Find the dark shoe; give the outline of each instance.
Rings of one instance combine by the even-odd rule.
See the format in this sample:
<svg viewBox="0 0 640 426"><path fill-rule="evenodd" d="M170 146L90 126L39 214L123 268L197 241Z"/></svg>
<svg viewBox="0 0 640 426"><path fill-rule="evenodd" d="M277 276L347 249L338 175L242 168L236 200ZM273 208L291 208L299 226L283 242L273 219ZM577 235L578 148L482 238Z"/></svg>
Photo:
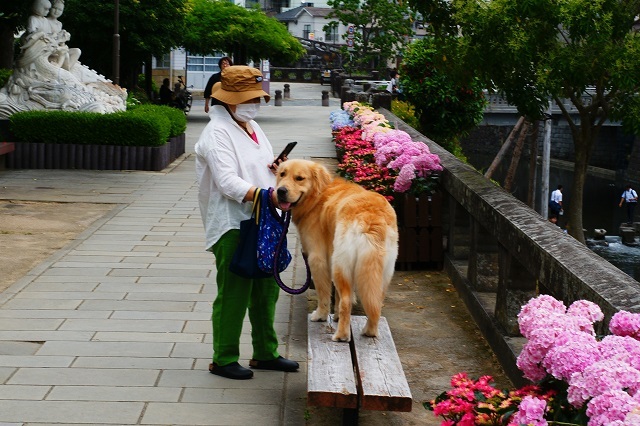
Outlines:
<svg viewBox="0 0 640 426"><path fill-rule="evenodd" d="M213 374L227 378L236 380L240 380L251 379L253 376L253 372L249 369L242 367L239 363L235 362L224 366L219 366L214 363L209 364L209 372Z"/></svg>
<svg viewBox="0 0 640 426"><path fill-rule="evenodd" d="M278 358L273 360L267 361L263 361L252 359L250 360L249 365L252 369L274 370L286 372L293 372L298 370L299 366L297 362L279 356Z"/></svg>

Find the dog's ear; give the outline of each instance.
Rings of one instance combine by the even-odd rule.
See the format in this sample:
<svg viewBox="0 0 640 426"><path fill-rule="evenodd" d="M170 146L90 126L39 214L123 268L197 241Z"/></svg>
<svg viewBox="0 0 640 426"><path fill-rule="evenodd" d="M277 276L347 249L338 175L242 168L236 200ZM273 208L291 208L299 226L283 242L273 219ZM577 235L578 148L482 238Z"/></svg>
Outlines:
<svg viewBox="0 0 640 426"><path fill-rule="evenodd" d="M328 170L323 166L316 163L313 169L314 176L318 186L318 191L322 191L326 187L329 185L332 180L332 178Z"/></svg>

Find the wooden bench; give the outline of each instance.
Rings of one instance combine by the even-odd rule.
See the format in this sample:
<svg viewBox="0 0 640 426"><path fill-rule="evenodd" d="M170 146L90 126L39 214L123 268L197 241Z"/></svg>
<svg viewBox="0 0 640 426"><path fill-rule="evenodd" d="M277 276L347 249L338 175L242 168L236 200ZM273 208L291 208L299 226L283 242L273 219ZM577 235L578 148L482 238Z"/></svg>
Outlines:
<svg viewBox="0 0 640 426"><path fill-rule="evenodd" d="M379 326L379 335L376 339L360 335L366 321L366 316L351 316L352 338L351 343L331 341L337 325L330 316L329 322L313 322L308 319L308 362L307 401L309 406L334 407L343 409L343 425L357 425L359 409L369 410L410 412L412 408L412 396L399 359L386 318L382 317Z"/></svg>

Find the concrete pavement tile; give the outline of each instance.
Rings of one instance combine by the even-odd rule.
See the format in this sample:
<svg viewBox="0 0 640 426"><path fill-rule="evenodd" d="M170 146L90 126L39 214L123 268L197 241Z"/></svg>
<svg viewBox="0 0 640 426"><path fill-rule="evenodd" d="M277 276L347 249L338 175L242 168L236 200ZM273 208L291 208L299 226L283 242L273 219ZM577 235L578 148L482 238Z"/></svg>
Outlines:
<svg viewBox="0 0 640 426"><path fill-rule="evenodd" d="M0 400L38 400L36 401L42 400L52 387L50 386L41 386L19 385L9 385L5 384L5 385L0 386ZM4 423L0 423L1 426Z"/></svg>
<svg viewBox="0 0 640 426"><path fill-rule="evenodd" d="M56 282L55 283L49 282L36 281L31 283L26 287L29 291L34 292L38 291L55 292L61 292L90 291L94 291L98 287L98 283L70 282L69 283L65 282L64 283Z"/></svg>
<svg viewBox="0 0 640 426"><path fill-rule="evenodd" d="M53 368L70 367L76 357L70 356L36 356L14 355L0 355L0 365L7 367L15 367L19 368L30 367L42 367Z"/></svg>
<svg viewBox="0 0 640 426"><path fill-rule="evenodd" d="M153 293L161 291L171 293L202 293L203 285L201 284L177 284L173 283L169 284L165 283L156 283L152 284L100 284L92 291L99 292L116 292L120 291L129 293L133 292L140 293Z"/></svg>
<svg viewBox="0 0 640 426"><path fill-rule="evenodd" d="M93 341L137 342L162 342L185 343L199 343L204 341L204 334L191 334L183 332L99 332L94 335Z"/></svg>
<svg viewBox="0 0 640 426"><path fill-rule="evenodd" d="M190 268L177 270L164 268L162 269L159 268L155 269L112 269L109 273L110 276L117 276L121 277L126 276L149 277L174 277L178 278L187 277L201 277L203 278L208 276L209 272L208 270L203 268L201 269Z"/></svg>
<svg viewBox="0 0 640 426"><path fill-rule="evenodd" d="M47 269L43 274L45 276L72 276L85 277L89 281L94 281L103 277L107 276L112 270L111 268L99 267L92 265L87 265L83 268L56 268L54 263L51 268Z"/></svg>
<svg viewBox="0 0 640 426"><path fill-rule="evenodd" d="M124 263L131 263L142 262L150 264L157 263L155 264L172 265L184 265L187 267L193 267L193 265L208 265L210 259L207 257L183 256L165 256L161 257L158 255L153 256L145 256L141 257L139 256L123 257L121 261Z"/></svg>
<svg viewBox="0 0 640 426"><path fill-rule="evenodd" d="M87 290L93 286L103 283L135 283L136 281L135 277L117 277L103 276L99 277L67 276L62 275L58 276L40 276L34 279L34 283L83 283L87 285Z"/></svg>
<svg viewBox="0 0 640 426"><path fill-rule="evenodd" d="M77 261L73 262L65 260L61 261L55 263L51 268L87 268L87 265L93 265L101 268L122 269L136 269L134 268L143 269L147 268L151 265L146 262L130 263L114 262L110 263L102 262L94 263L90 261L85 262L83 261Z"/></svg>
<svg viewBox="0 0 640 426"><path fill-rule="evenodd" d="M189 252L199 253L203 252L207 253L204 247L204 238L197 245L189 244L180 244L180 245L169 243L171 244L160 246L160 245L153 247L153 251L160 253L165 252L178 252L182 253ZM134 252L139 251L152 251L151 248L147 247L143 245L138 245L134 247L130 250Z"/></svg>
<svg viewBox="0 0 640 426"><path fill-rule="evenodd" d="M37 331L21 330L16 331L0 331L0 341L7 342L7 341L28 342L45 342L51 340L75 340L81 342L89 342L95 333L94 331L70 331L48 330Z"/></svg>
<svg viewBox="0 0 640 426"><path fill-rule="evenodd" d="M127 300L144 300L161 301L192 302L210 302L210 295L195 293L167 292L164 287L159 287L157 293L141 292L130 292L127 296Z"/></svg>
<svg viewBox="0 0 640 426"><path fill-rule="evenodd" d="M45 299L41 300L37 299L11 299L1 306L3 310L25 310L29 309L36 310L56 310L63 309L70 310L77 309L83 301L81 300L53 300Z"/></svg>
<svg viewBox="0 0 640 426"><path fill-rule="evenodd" d="M154 386L160 373L160 370L142 369L102 369L94 368L90 369L80 368L21 368L6 382L10 384L35 385L54 385L107 386Z"/></svg>
<svg viewBox="0 0 640 426"><path fill-rule="evenodd" d="M250 401L254 404L259 405L271 404L276 405L280 404L282 400L282 396L280 393L270 389L265 390L259 389L231 389L225 388L207 389L197 388L199 389L190 388L186 388L182 397L181 402L192 403L235 404L242 402ZM306 399L306 389L303 393Z"/></svg>
<svg viewBox="0 0 640 426"><path fill-rule="evenodd" d="M112 386L55 386L49 395L48 393L46 400L88 401L97 401L158 402L178 402L182 392L182 388L176 388L141 386L134 387Z"/></svg>
<svg viewBox="0 0 640 426"><path fill-rule="evenodd" d="M187 321L183 330L183 332L188 333L211 333L212 328L212 324L210 320L202 320L200 321L194 320L190 321Z"/></svg>
<svg viewBox="0 0 640 426"><path fill-rule="evenodd" d="M83 292L67 291L63 292L33 291L24 291L24 290L14 296L14 299L36 299L59 300L71 299L82 300L89 300L93 299L100 300L122 300L128 295L124 292Z"/></svg>
<svg viewBox="0 0 640 426"><path fill-rule="evenodd" d="M208 317L201 312L153 312L131 311L117 311L110 317L116 319L158 319L181 320L189 321L190 320L202 320L210 317L210 312Z"/></svg>
<svg viewBox="0 0 640 426"><path fill-rule="evenodd" d="M32 319L23 318L19 319L3 319L0 323L0 331L29 330L55 330L62 324L63 320L61 319Z"/></svg>
<svg viewBox="0 0 640 426"><path fill-rule="evenodd" d="M98 332L102 331L119 332L160 332L164 333L173 332L179 332L184 328L185 322L177 320L133 320L111 319L103 319L85 320L71 319L66 321L60 328L60 330L89 331L94 331Z"/></svg>
<svg viewBox="0 0 640 426"><path fill-rule="evenodd" d="M102 263L121 263L124 259L124 255L121 254L115 255L105 253L95 254L90 254L86 252L80 251L75 251L64 257L64 261L73 263L76 262L86 262L91 264ZM149 263L145 260L141 260L140 262Z"/></svg>
<svg viewBox="0 0 640 426"><path fill-rule="evenodd" d="M133 342L80 342L48 341L43 344L37 355L61 355L84 356L120 356L143 357L165 357L169 355L173 347L173 343L163 343L145 342L141 343Z"/></svg>
<svg viewBox="0 0 640 426"><path fill-rule="evenodd" d="M199 262L187 263L174 263L167 261L158 260L149 264L148 269L153 270L160 269L164 270L168 269L176 271L203 271L207 275L210 269L209 265L206 261L201 259Z"/></svg>
<svg viewBox="0 0 640 426"><path fill-rule="evenodd" d="M4 367L0 367L0 384L4 384L11 375L15 373L17 369L15 368Z"/></svg>
<svg viewBox="0 0 640 426"><path fill-rule="evenodd" d="M199 370L167 370L163 371L157 386L193 388L224 389L245 389L282 391L284 384L284 374L300 374L298 373L289 373L261 370L255 370L253 379L247 380L233 380L210 374L207 368ZM247 366L247 361L239 360L240 364Z"/></svg>
<svg viewBox="0 0 640 426"><path fill-rule="evenodd" d="M156 277L148 277L142 276L137 278L137 283L144 284L205 284L211 281L213 279L210 277L212 270L210 269L207 271L208 275L204 277L164 277L160 276Z"/></svg>
<svg viewBox="0 0 640 426"><path fill-rule="evenodd" d="M194 358L188 358L146 357L108 356L102 357L82 356L77 358L73 368L98 368L107 369L111 368L118 369L147 369L149 368L163 370L191 370L194 365Z"/></svg>
<svg viewBox="0 0 640 426"><path fill-rule="evenodd" d="M137 424L138 420L144 409L144 403L122 402L102 402L54 401L23 401L1 400L0 405L0 410L2 421L11 422L40 423L53 424L67 422L71 419L76 423L97 424L115 424L119 425L132 424Z"/></svg>
<svg viewBox="0 0 640 426"><path fill-rule="evenodd" d="M278 425L280 421L279 405L255 405L248 402L243 404L195 404L185 403L177 404L149 403L142 419L142 424L176 424L198 426L196 425L254 426L258 425L263 426Z"/></svg>
<svg viewBox="0 0 640 426"><path fill-rule="evenodd" d="M205 358L211 356L212 348L211 344L206 343L202 342L196 343L176 343L171 353L171 357L184 358Z"/></svg>
<svg viewBox="0 0 640 426"><path fill-rule="evenodd" d="M195 305L194 302L145 301L130 301L126 300L118 301L90 300L85 302L77 309L84 310L105 310L116 311L125 310L148 311L168 312L175 311L192 311Z"/></svg>
<svg viewBox="0 0 640 426"><path fill-rule="evenodd" d="M84 312L75 310L62 310L58 309L44 310L16 309L12 310L4 309L0 309L0 318L106 318L111 314L107 311L96 311L92 312L88 311Z"/></svg>

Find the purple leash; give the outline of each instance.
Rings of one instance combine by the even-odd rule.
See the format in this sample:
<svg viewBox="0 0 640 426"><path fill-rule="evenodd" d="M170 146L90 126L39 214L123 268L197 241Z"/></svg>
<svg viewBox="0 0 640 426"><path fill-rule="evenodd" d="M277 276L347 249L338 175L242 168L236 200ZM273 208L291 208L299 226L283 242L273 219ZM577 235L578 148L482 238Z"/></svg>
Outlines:
<svg viewBox="0 0 640 426"><path fill-rule="evenodd" d="M273 269L274 277L279 287L284 291L290 294L300 294L304 292L309 288L311 281L311 274L306 256L303 252L303 257L305 264L307 275L305 284L301 287L297 289L292 288L283 283L280 277L280 274L277 269L278 262L280 255L280 250L282 245L286 238L291 217L291 213L288 211L284 213L284 225L283 230L276 248L276 252L274 258L274 264Z"/></svg>

